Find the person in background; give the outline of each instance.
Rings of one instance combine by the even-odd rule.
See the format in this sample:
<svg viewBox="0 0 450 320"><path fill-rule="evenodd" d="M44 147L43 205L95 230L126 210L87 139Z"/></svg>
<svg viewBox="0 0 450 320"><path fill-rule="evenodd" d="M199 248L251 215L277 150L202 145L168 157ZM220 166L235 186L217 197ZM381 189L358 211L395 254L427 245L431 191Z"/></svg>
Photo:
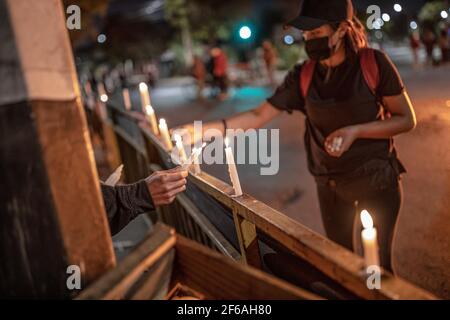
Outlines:
<svg viewBox="0 0 450 320"><path fill-rule="evenodd" d="M101 189L111 233L113 235L117 234L127 225L139 215L156 210L157 207L170 204L174 201L176 195L186 190L186 178L189 173L178 167L173 169L164 171L157 171L145 179L136 183L127 185L111 186L101 183Z"/></svg>
<svg viewBox="0 0 450 320"><path fill-rule="evenodd" d="M303 113L306 127L304 138L308 167L315 180L322 219L327 236L333 241L351 250L357 250L358 244L353 242L353 237L359 225L359 213L364 209L369 211L378 230L381 266L392 271L391 249L397 221L403 199L402 176L406 171L396 151L394 137L414 129L417 123L413 106L397 69L383 51L368 48L368 41L364 26L354 14L352 2L348 0L333 0L323 1L305 0L298 17L287 24L303 31L306 51L311 60L301 65L296 65L271 97L254 109L217 121L203 123L204 134L210 129L217 129L217 135L225 136L228 130L244 130L261 128L284 112L291 114L295 111ZM378 72L377 83L369 83L364 75L376 68ZM182 127L194 137L194 126L189 124ZM365 57L371 61L361 60Z"/></svg>
<svg viewBox="0 0 450 320"><path fill-rule="evenodd" d="M220 89L220 92L218 98L221 102L228 98L228 80L227 76L228 66L228 59L225 53L222 49L218 47L211 48L211 55L213 63L212 69L213 75L213 81L215 85Z"/></svg>
<svg viewBox="0 0 450 320"><path fill-rule="evenodd" d="M273 87L276 87L275 73L276 69L277 61L277 54L276 50L272 44L271 42L267 40L263 42L263 57L266 67L270 85Z"/></svg>
<svg viewBox="0 0 450 320"><path fill-rule="evenodd" d="M410 46L412 51L413 57L413 63L414 67L417 67L419 64L419 58L420 40L420 36L418 32L412 32L410 35Z"/></svg>
<svg viewBox="0 0 450 320"><path fill-rule="evenodd" d="M196 55L195 54L193 61L192 74L195 79L196 79L197 85L197 99L199 100L203 100L204 98L203 93L205 85L206 77L206 68L204 63L200 56Z"/></svg>
<svg viewBox="0 0 450 320"><path fill-rule="evenodd" d="M427 29L424 34L422 41L426 49L427 59L427 64L429 65L433 65L434 63L433 53L435 44L436 44L436 38L433 32L429 29Z"/></svg>
<svg viewBox="0 0 450 320"><path fill-rule="evenodd" d="M439 45L441 52L441 62L444 63L448 62L450 59L450 45L448 33L447 29L442 29L440 33L439 41Z"/></svg>

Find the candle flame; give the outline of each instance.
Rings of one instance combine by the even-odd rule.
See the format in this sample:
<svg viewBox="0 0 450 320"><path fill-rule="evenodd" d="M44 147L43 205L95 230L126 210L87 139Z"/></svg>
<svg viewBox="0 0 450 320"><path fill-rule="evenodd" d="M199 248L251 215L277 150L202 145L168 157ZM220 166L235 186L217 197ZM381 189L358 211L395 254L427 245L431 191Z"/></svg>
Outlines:
<svg viewBox="0 0 450 320"><path fill-rule="evenodd" d="M360 215L361 221L365 229L372 229L373 227L373 220L371 216L367 210L363 210Z"/></svg>
<svg viewBox="0 0 450 320"><path fill-rule="evenodd" d="M147 105L146 107L146 111L148 115L150 115L154 113L154 110L151 105Z"/></svg>
<svg viewBox="0 0 450 320"><path fill-rule="evenodd" d="M142 82L139 84L139 90L142 91L148 90L148 87L146 83Z"/></svg>

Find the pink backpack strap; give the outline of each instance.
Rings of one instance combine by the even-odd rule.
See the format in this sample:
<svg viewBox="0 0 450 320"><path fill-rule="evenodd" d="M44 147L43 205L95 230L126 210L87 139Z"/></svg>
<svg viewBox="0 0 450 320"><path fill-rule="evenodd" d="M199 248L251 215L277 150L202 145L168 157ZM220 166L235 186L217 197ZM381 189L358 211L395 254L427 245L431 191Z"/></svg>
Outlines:
<svg viewBox="0 0 450 320"><path fill-rule="evenodd" d="M365 48L360 51L360 59L361 69L366 82L368 86L372 93L376 96L380 81L379 67L378 66L375 55L375 50L370 48Z"/></svg>
<svg viewBox="0 0 450 320"><path fill-rule="evenodd" d="M306 98L311 84L314 73L316 62L312 60L310 60L305 62L301 69L300 76L300 93L301 91L303 97Z"/></svg>

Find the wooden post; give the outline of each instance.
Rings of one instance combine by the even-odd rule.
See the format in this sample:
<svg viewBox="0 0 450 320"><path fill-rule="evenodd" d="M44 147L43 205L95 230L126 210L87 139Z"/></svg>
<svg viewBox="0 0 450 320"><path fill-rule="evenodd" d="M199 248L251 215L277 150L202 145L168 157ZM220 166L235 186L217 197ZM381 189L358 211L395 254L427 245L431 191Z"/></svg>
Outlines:
<svg viewBox="0 0 450 320"><path fill-rule="evenodd" d="M233 209L233 217L235 224L240 247L241 255L242 262L257 268L261 268L261 260L257 235L255 225L248 221L242 218L238 213L237 209Z"/></svg>
<svg viewBox="0 0 450 320"><path fill-rule="evenodd" d="M67 298L77 293L67 287L69 264L80 267L82 289L116 264L93 157L93 153L79 91L62 2L58 0L0 0L0 135L0 297Z"/></svg>

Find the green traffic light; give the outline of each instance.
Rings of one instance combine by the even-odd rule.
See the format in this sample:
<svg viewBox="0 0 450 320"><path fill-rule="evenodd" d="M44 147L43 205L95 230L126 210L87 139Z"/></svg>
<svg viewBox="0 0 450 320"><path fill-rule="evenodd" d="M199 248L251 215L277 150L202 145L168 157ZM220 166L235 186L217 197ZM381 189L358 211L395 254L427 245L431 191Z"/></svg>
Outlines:
<svg viewBox="0 0 450 320"><path fill-rule="evenodd" d="M252 34L252 30L247 26L242 26L239 30L239 35L241 39L246 40L250 38L251 38Z"/></svg>

